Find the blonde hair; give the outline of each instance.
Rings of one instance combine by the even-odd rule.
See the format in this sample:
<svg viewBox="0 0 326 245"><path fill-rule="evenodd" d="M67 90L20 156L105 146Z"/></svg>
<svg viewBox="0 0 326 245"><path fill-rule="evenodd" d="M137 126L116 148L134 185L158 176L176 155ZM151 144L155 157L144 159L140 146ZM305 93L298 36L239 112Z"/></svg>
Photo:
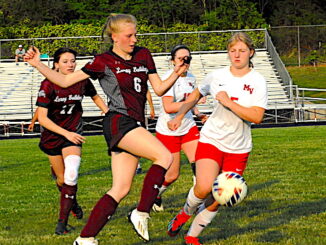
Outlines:
<svg viewBox="0 0 326 245"><path fill-rule="evenodd" d="M131 23L137 25L137 21L135 17L133 15L127 14L120 14L112 13L107 19L102 31L102 36L103 40L106 40L108 37L112 43L112 33L117 33L121 30L119 30L120 26L118 26L122 23Z"/></svg>
<svg viewBox="0 0 326 245"><path fill-rule="evenodd" d="M252 62L251 60L253 57L255 53L255 50L253 42L249 35L243 32L236 32L236 33L232 35L232 36L228 41L227 46L227 50L228 50L234 45L238 42L240 41L246 44L250 51L253 51L253 55L250 56L249 61L249 67L254 67Z"/></svg>

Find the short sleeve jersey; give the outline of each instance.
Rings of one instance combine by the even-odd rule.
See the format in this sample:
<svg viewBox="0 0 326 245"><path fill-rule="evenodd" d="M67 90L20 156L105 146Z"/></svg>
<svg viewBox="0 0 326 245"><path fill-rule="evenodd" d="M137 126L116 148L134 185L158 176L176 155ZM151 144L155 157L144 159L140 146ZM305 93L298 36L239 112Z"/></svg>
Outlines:
<svg viewBox="0 0 326 245"><path fill-rule="evenodd" d="M161 104L162 104L160 113L157 122L156 127L156 131L164 135L175 136L179 136L187 134L192 127L196 125L191 110L187 112L187 113L183 119L181 125L177 130L173 131L168 128L167 123L175 117L176 113L166 113L164 109L162 99L161 100ZM174 84L162 97L173 97L173 102L180 102L184 101L187 97L194 89L196 84L196 80L193 74L188 71L185 77L180 76ZM171 74L174 70L169 70L162 78L163 80L167 79Z"/></svg>
<svg viewBox="0 0 326 245"><path fill-rule="evenodd" d="M148 49L140 47L135 47L134 51L133 51L131 60L125 60L113 52L111 48L108 52L95 56L93 60L85 65L82 69L82 71L89 75L93 79L98 79L104 92L108 97L110 102L109 103L110 111L114 111L129 116L137 121L144 122L145 120L144 112L146 100L146 93L148 89L147 81L149 73L150 74L156 73L156 68L151 54Z"/></svg>
<svg viewBox="0 0 326 245"><path fill-rule="evenodd" d="M248 73L241 77L235 77L230 71L230 67L227 67L218 69L208 74L204 79L203 84L199 86L199 91L204 96L211 94L214 98L219 91L226 91L230 98L237 103L245 107L250 107L255 106L267 109L267 86L264 77L253 69ZM199 141L212 144L222 151L230 153L245 153L250 152L252 148L251 123L242 119L230 110L218 102L216 102L214 109L211 115L201 130L201 135Z"/></svg>
<svg viewBox="0 0 326 245"><path fill-rule="evenodd" d="M82 133L82 115L83 111L82 106L82 101L85 95L86 96L94 97L97 93L95 87L89 79L84 80L73 85L67 88L62 88L45 79L41 84L36 104L37 106L47 108L48 110L48 118L52 120L57 125L69 131L80 133ZM45 148L50 149L57 147L66 140L64 137L44 128L41 135L41 143Z"/></svg>

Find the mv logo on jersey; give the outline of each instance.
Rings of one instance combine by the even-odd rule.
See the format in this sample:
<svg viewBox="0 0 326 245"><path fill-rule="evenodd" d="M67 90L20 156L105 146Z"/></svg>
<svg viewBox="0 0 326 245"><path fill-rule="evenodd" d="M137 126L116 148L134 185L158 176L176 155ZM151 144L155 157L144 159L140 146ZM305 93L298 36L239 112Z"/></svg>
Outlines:
<svg viewBox="0 0 326 245"><path fill-rule="evenodd" d="M248 85L244 84L244 86L243 90L245 91L249 91L251 95L253 93L254 89L255 88L251 88L250 85Z"/></svg>

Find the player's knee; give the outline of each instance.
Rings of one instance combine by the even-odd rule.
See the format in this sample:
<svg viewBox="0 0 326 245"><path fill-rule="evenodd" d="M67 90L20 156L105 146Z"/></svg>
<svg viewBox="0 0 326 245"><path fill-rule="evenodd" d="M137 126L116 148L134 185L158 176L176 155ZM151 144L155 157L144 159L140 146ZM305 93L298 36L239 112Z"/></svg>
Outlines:
<svg viewBox="0 0 326 245"><path fill-rule="evenodd" d="M179 172L176 172L172 173L168 173L170 174L165 176L165 181L169 182L167 183L172 183L176 181L177 180L179 176Z"/></svg>
<svg viewBox="0 0 326 245"><path fill-rule="evenodd" d="M197 197L201 199L202 199L206 198L211 191L211 186L205 185L200 185L196 184L194 188L194 192Z"/></svg>
<svg viewBox="0 0 326 245"><path fill-rule="evenodd" d="M163 167L167 169L170 167L173 161L173 156L168 150L166 153L160 156L159 162L161 162Z"/></svg>
<svg viewBox="0 0 326 245"><path fill-rule="evenodd" d="M64 160L65 167L64 178L64 183L68 185L73 186L77 184L78 176L78 172L80 164L81 158L80 156L76 155L68 155Z"/></svg>
<svg viewBox="0 0 326 245"><path fill-rule="evenodd" d="M117 202L119 202L123 199L129 194L130 188L124 187L116 188L118 187L113 187L112 189L107 192L107 194L108 194L114 198Z"/></svg>

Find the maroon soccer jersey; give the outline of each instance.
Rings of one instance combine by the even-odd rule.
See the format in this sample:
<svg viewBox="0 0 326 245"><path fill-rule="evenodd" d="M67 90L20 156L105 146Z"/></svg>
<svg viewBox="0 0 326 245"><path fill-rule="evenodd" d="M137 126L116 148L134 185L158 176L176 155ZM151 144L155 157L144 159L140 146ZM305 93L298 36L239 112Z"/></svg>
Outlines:
<svg viewBox="0 0 326 245"><path fill-rule="evenodd" d="M144 112L146 100L146 93L148 89L147 82L148 78L148 74L156 73L156 67L151 54L148 49L140 47L135 47L134 51L133 51L131 60L125 60L113 52L111 48L108 52L95 56L93 60L85 65L85 66L81 69L93 79L98 79L103 90L110 100L109 106L111 111L115 111L131 117L138 121L144 122Z"/></svg>
<svg viewBox="0 0 326 245"><path fill-rule="evenodd" d="M82 106L82 100L84 96L94 97L97 93L95 87L89 79L84 80L73 85L67 88L62 88L45 79L41 84L37 100L36 105L40 107L44 107L48 109L48 118L61 127L69 131L80 133L82 133L82 119L81 119L83 111ZM44 128L41 135L41 140L40 144L44 146L45 148L50 149L58 147L63 143L65 139L64 137Z"/></svg>

